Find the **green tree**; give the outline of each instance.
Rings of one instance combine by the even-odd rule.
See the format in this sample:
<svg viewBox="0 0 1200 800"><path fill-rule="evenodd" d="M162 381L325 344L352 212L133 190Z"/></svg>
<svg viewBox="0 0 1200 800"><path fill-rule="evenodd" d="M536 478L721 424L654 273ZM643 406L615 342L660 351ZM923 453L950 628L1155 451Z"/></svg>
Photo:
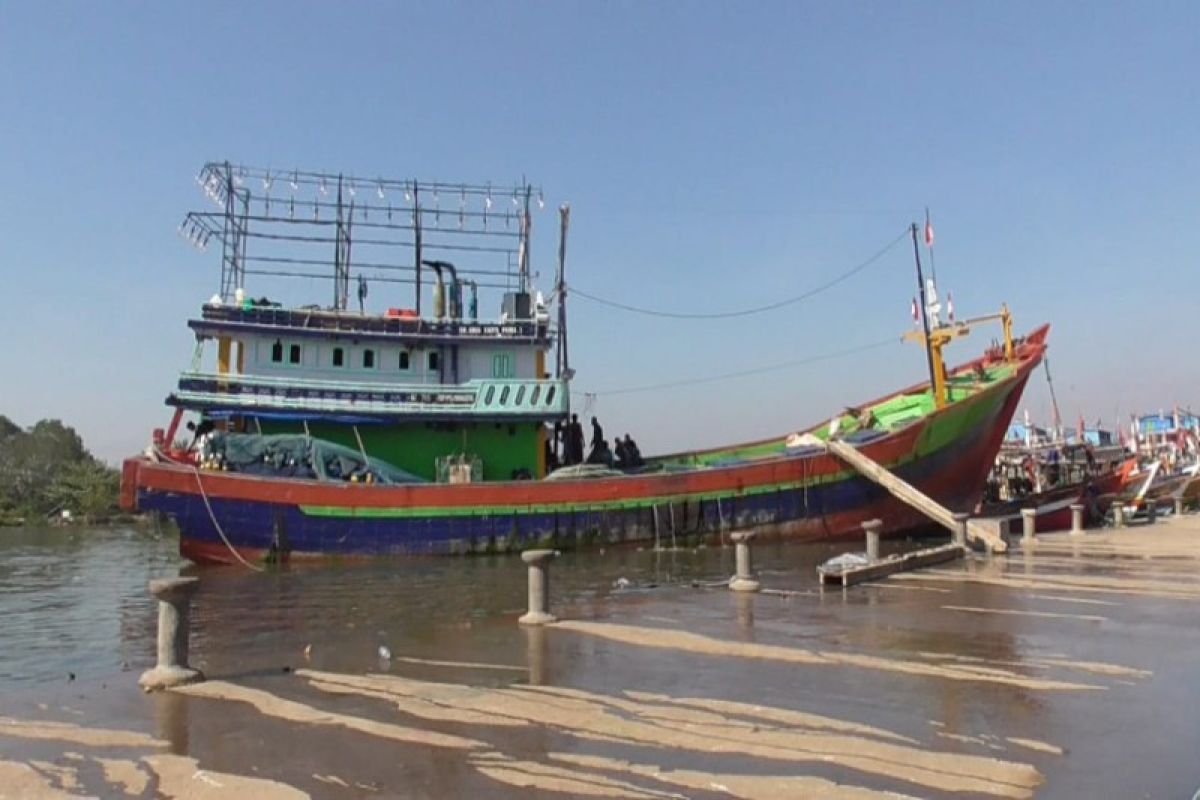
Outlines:
<svg viewBox="0 0 1200 800"><path fill-rule="evenodd" d="M119 474L90 455L77 431L58 420L43 420L24 431L6 417L0 416L0 514L7 516L39 517L64 509L87 516L104 516L116 510L119 487Z"/></svg>

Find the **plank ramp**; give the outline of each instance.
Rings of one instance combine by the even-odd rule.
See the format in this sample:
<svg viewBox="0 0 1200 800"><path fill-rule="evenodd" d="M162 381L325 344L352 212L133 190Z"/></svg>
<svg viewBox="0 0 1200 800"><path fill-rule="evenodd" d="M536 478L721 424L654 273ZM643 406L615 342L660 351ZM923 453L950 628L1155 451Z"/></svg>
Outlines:
<svg viewBox="0 0 1200 800"><path fill-rule="evenodd" d="M845 441L834 439L823 443L827 450L858 471L865 477L881 486L898 499L921 512L935 522L945 527L953 533L955 529L955 522L951 511L892 473ZM969 521L967 525L968 540L980 542L993 552L1005 552L1008 546L995 529Z"/></svg>
<svg viewBox="0 0 1200 800"><path fill-rule="evenodd" d="M965 548L956 544L948 544L893 556L860 566L854 566L841 570L828 570L818 567L817 571L821 584L839 584L845 587L868 581L873 581L900 572L918 569L961 558L965 555Z"/></svg>

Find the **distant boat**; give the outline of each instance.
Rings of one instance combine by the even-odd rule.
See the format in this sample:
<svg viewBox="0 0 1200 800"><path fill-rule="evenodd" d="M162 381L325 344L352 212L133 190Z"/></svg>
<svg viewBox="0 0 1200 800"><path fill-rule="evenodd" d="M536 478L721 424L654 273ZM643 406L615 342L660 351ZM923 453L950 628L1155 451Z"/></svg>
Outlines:
<svg viewBox="0 0 1200 800"><path fill-rule="evenodd" d="M1114 499L1125 489L1138 462L1108 435L1065 441L1047 430L1027 425L1013 426L1001 448L987 482L987 489L978 515L1006 522L1011 526L1021 523L1023 509L1036 509L1036 531L1045 532L1068 529L1071 524L1071 504L1084 505L1084 524L1091 524L1103 519Z"/></svg>
<svg viewBox="0 0 1200 800"><path fill-rule="evenodd" d="M928 524L925 518L827 452L819 443L835 434L951 510L973 511L1028 378L1045 353L1048 324L1016 339L1008 311L908 335L924 345L932 379L840 412L826 423L764 440L554 473L554 425L569 421L571 377L566 357L565 212L556 292L558 318L554 321L532 287L528 265L531 186L499 188L380 180L378 189L406 196L394 206L343 202L344 176L296 173L295 183L326 186L330 199L310 210L334 222L336 244L334 308L288 308L244 297L244 237L289 209L279 198L250 214L250 186L271 173L217 164L206 166L201 183L228 211L197 236L218 236L224 253L221 291L189 324L199 343L195 359L167 400L176 414L143 455L124 461L121 498L126 508L166 515L178 523L181 554L199 562L515 551L529 547L636 541L669 544L681 537L718 537L728 530L749 528L798 540L858 538L865 519L883 518L891 534ZM429 199L438 193L490 208L491 197L513 197L517 220L507 232L514 272L497 320L478 320L476 300L463 304L465 270L421 257L464 225L472 248L505 229L502 221L439 208ZM417 283L415 309L378 314L348 310L350 241L380 241L393 232L417 250L409 279ZM946 369L941 347L989 321L1003 322L1004 341L959 368ZM761 403L793 403L747 384L743 404L730 414L752 414ZM432 315L421 314L421 281L435 269ZM183 412L196 413L195 442L177 442ZM368 214L373 226L357 239L341 232ZM215 346L215 368L202 369L204 345ZM553 376L545 364L550 350L556 351ZM374 181L358 180L360 198Z"/></svg>

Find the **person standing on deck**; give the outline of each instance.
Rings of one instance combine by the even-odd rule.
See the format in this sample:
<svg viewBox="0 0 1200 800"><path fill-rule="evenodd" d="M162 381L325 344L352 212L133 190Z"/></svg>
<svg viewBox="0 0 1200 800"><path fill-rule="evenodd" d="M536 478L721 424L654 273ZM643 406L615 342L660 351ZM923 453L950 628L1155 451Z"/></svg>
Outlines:
<svg viewBox="0 0 1200 800"><path fill-rule="evenodd" d="M568 466L578 465L583 462L584 446L584 438L581 424L579 423L577 414L571 414L571 420L566 426L565 455L565 461Z"/></svg>
<svg viewBox="0 0 1200 800"><path fill-rule="evenodd" d="M591 419L592 430L591 447L594 450L604 442L603 431L598 421L597 417L593 416Z"/></svg>

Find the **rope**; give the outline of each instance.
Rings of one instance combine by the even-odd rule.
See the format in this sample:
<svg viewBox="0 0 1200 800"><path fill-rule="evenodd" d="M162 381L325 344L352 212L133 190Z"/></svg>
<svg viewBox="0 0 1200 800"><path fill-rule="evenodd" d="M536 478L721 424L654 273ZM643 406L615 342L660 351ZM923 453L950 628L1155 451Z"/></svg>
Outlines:
<svg viewBox="0 0 1200 800"><path fill-rule="evenodd" d="M581 393L586 397L627 394L687 386L714 382L800 366L841 357L879 348L900 342L894 336L875 342L828 353L751 369L697 378L603 391L586 392Z"/></svg>
<svg viewBox="0 0 1200 800"><path fill-rule="evenodd" d="M224 532L216 518L202 481L201 474L198 467L193 466L200 492L211 521L220 537L226 546L236 559L246 567L254 571L261 572L266 571L262 567L252 564L242 557L232 545Z"/></svg>
<svg viewBox="0 0 1200 800"><path fill-rule="evenodd" d="M635 306L603 298L572 287L569 292L600 304L630 312L652 316L676 319L722 319L748 316L774 310L798 303L830 289L843 282L877 261L900 242L910 236L910 229L906 228L903 232L881 249L862 262L834 278L798 295L761 306L725 312L672 312Z"/></svg>

